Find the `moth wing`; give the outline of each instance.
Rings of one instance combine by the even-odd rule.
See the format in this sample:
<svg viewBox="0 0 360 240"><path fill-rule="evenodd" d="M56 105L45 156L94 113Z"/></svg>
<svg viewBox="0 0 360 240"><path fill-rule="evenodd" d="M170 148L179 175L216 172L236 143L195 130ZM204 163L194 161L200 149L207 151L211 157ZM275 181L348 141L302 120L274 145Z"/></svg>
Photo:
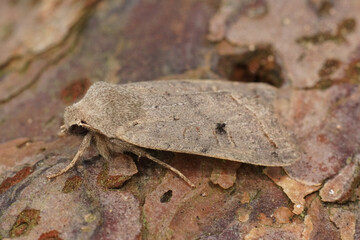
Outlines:
<svg viewBox="0 0 360 240"><path fill-rule="evenodd" d="M270 107L259 98L250 98L226 90L224 91L194 92L177 93L176 91L153 94L149 94L145 91L139 91L138 96L142 98L141 115L138 119L127 122L116 129L116 137L129 143L145 148L193 154L265 166L282 166L289 165L300 158L295 144L281 125Z"/></svg>

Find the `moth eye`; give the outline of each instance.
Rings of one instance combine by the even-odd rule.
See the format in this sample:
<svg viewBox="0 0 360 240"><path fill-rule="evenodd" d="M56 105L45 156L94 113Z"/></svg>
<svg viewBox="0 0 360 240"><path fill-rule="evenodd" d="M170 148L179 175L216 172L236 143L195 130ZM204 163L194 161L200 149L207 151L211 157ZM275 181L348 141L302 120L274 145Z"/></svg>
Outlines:
<svg viewBox="0 0 360 240"><path fill-rule="evenodd" d="M69 133L71 134L84 136L89 131L83 127L76 125L72 125L69 129Z"/></svg>

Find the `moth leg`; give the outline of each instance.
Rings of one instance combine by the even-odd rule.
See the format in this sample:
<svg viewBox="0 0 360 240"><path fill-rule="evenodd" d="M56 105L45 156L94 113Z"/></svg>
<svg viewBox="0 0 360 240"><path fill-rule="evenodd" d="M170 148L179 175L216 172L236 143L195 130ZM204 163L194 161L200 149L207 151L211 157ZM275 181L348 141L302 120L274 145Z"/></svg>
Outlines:
<svg viewBox="0 0 360 240"><path fill-rule="evenodd" d="M90 146L91 142L91 140L93 136L91 132L88 132L83 139L83 140L78 150L78 151L69 165L68 165L60 171L57 173L50 175L47 176L48 179L51 179L61 175L65 173L71 169L73 167L83 154L86 149Z"/></svg>
<svg viewBox="0 0 360 240"><path fill-rule="evenodd" d="M109 148L110 144L109 140L104 136L99 134L94 134L94 136L96 147L101 156L106 160L110 160L111 158L111 152Z"/></svg>
<svg viewBox="0 0 360 240"><path fill-rule="evenodd" d="M147 158L170 170L176 174L187 183L193 188L196 186L184 175L178 170L175 168L167 164L156 158L145 152L141 152L143 153L141 155Z"/></svg>

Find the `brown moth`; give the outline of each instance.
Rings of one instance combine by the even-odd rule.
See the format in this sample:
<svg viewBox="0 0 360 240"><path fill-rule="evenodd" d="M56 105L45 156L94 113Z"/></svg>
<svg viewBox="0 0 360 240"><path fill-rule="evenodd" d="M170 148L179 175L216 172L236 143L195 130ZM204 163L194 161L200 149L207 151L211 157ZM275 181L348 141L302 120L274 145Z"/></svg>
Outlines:
<svg viewBox="0 0 360 240"><path fill-rule="evenodd" d="M111 159L111 153L128 151L150 159L173 171L193 187L193 184L179 171L167 164L151 156L145 149L151 149L184 153L207 156L226 160L266 166L284 166L292 164L300 158L300 154L296 144L279 122L270 104L275 97L276 89L264 84L249 84L223 81L207 80L172 80L168 81L159 81L141 82L118 85L111 84L104 82L98 82L92 85L82 100L65 109L63 131L70 134L84 135L84 139L71 163L58 173L47 177L52 178L67 172L76 162L90 144L94 143L100 154L106 159Z"/></svg>

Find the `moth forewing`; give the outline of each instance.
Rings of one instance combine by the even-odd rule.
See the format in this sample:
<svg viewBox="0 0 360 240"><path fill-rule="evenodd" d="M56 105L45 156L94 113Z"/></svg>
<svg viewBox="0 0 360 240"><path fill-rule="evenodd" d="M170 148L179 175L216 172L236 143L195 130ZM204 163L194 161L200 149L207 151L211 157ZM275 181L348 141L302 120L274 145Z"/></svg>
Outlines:
<svg viewBox="0 0 360 240"><path fill-rule="evenodd" d="M273 111L271 104L276 95L276 89L262 84L247 84L223 81L199 80L172 80L164 81L141 82L119 85L99 82L92 85L82 100L66 109L64 119L67 132L75 133L75 126L92 133L100 154L112 156L105 151L131 151L139 155L144 156L172 170L191 185L190 181L177 170L148 154L143 148L201 155L252 164L268 166L285 166L291 164L300 158L300 154L296 144L289 134L279 122L276 115ZM112 146L114 141L105 140L117 139L117 146Z"/></svg>
<svg viewBox="0 0 360 240"><path fill-rule="evenodd" d="M260 99L241 96L233 88L233 92L225 91L184 93L168 94L153 96L142 95L143 104L141 117L133 121L128 122L118 127L116 133L116 137L132 144L146 148L201 155L252 164L268 166L282 166L289 165L299 159L299 153L294 142L281 124L280 124L270 106ZM239 84L233 84L235 89Z"/></svg>

